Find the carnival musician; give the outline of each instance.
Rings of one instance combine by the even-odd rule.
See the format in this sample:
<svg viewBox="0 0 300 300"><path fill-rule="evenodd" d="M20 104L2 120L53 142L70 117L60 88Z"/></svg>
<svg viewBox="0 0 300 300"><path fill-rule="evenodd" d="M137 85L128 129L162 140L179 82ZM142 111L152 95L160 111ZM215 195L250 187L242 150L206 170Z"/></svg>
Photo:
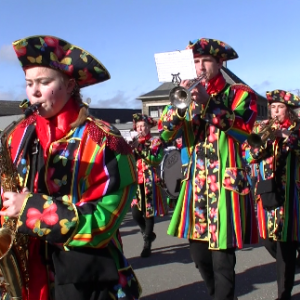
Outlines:
<svg viewBox="0 0 300 300"><path fill-rule="evenodd" d="M268 138L260 144L254 144L250 138L246 145L245 158L250 163L254 163L259 165L257 174L258 180L255 192L257 199L257 212L260 236L263 244L270 254L276 259L276 263L278 294L278 300L290 300L294 282L296 263L296 252L300 239L299 231L300 221L299 189L300 163L300 146L299 142L300 134L300 123L297 114L292 110L300 106L300 98L297 96L283 90L275 90L265 93L268 101L269 119L262 122L259 127L258 133L269 132Z"/></svg>
<svg viewBox="0 0 300 300"><path fill-rule="evenodd" d="M166 141L174 139L178 130L183 129L181 155L183 167L183 179L179 196L168 230L169 235L188 239L190 246L190 254L206 285L210 296L215 300L235 300L235 267L236 261L235 252L236 248L242 248L244 243L256 243L258 238L257 229L250 189L245 172L242 166L240 146L251 132L256 116L256 96L252 89L244 84L228 85L220 70L224 62L239 57L234 49L224 42L214 39L202 38L189 43L187 47L193 51L195 67L201 83L191 91L192 102L185 108L178 108L171 104L165 107L158 125L161 138ZM190 81L182 81L181 86L188 89Z"/></svg>
<svg viewBox="0 0 300 300"><path fill-rule="evenodd" d="M136 165L138 174L138 188L135 196L131 204L131 209L133 218L140 228L144 242L143 249L140 256L144 258L151 255L152 242L156 239L156 235L154 231L155 216L163 216L167 214L168 210L163 199L162 191L158 183L160 179L157 173L157 168L163 157L163 145L160 139L152 136L151 134L151 130L157 123L154 119L145 114L137 113L133 115L133 128L138 134L132 144L133 150L137 163Z"/></svg>
<svg viewBox="0 0 300 300"><path fill-rule="evenodd" d="M134 273L124 256L119 231L119 227L129 208L137 187L137 179L135 169L135 162L131 149L122 137L117 129L106 122L98 120L88 115L88 105L81 100L80 89L110 79L110 74L100 61L88 52L57 37L41 35L20 39L13 43L13 47L24 71L26 82L26 90L31 107L39 108L37 112L13 125L4 131L2 147L8 147L7 163L14 163L18 174L17 190L5 191L6 185L2 179L10 178L8 174L1 173L1 185L5 192L2 195L2 224L8 218L17 218L17 234L24 234L30 236L27 247L29 282L24 286L22 300L50 300L54 294L55 299L92 300L124 299L129 300L139 299L141 289ZM22 299L10 294L8 299ZM2 172L6 169L4 165L0 165Z"/></svg>

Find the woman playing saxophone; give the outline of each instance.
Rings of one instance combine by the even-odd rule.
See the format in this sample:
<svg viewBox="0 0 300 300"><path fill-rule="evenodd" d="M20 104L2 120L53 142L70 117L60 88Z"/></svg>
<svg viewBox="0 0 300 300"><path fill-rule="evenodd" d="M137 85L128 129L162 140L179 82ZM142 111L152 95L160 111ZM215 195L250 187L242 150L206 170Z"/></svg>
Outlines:
<svg viewBox="0 0 300 300"><path fill-rule="evenodd" d="M29 278L27 294L17 299L30 300L68 299L81 300L102 300L115 299L122 294L122 299L131 300L139 298L141 290L133 270L124 257L119 232L119 227L128 209L137 189L134 157L131 150L116 128L105 122L96 119L88 115L88 105L81 100L80 89L110 79L110 74L99 60L86 51L61 39L51 36L32 36L14 42L13 46L24 71L26 82L26 91L31 105L39 103L40 107L31 116L12 126L8 133L5 144L18 173L19 190L5 191L2 195L4 210L0 212L1 216L16 218L18 233L28 235L28 268Z"/></svg>

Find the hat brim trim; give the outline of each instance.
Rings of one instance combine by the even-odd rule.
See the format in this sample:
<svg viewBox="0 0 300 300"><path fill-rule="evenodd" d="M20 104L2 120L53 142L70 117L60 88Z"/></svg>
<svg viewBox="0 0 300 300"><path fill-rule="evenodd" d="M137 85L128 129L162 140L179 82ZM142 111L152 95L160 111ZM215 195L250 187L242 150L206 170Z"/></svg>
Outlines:
<svg viewBox="0 0 300 300"><path fill-rule="evenodd" d="M21 39L19 39L13 42L12 45L15 46L21 42L23 40L25 40L33 38L38 38L43 36L47 36L55 38L70 45L70 47L72 47L85 52L101 66L104 72L106 72L107 76L102 80L88 85L80 85L80 81L76 80L79 86L79 87L84 88L82 87L88 86L106 81L107 80L111 79L111 76L109 72L103 64L93 55L89 52L82 48L70 43L67 41L58 37L52 35L48 35L42 34L44 35L37 35L31 36ZM61 70L60 71L67 74L68 75L67 73L60 69L57 70ZM56 68L49 66L49 68L56 69ZM37 66L39 66L38 63Z"/></svg>

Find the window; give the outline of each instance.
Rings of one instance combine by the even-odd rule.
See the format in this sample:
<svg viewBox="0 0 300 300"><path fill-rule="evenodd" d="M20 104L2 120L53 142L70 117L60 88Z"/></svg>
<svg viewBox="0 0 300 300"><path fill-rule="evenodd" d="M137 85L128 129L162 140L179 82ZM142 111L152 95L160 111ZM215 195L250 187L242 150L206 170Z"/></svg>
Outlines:
<svg viewBox="0 0 300 300"><path fill-rule="evenodd" d="M149 106L149 116L153 118L159 118L161 115L165 106L164 105L162 106Z"/></svg>
<svg viewBox="0 0 300 300"><path fill-rule="evenodd" d="M260 116L261 116L260 107L260 105L257 105L257 115Z"/></svg>

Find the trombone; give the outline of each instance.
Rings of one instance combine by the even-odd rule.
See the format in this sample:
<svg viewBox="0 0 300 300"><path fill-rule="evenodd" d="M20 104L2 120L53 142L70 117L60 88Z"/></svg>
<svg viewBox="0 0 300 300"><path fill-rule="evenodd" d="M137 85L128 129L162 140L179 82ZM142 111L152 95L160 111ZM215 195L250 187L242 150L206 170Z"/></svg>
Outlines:
<svg viewBox="0 0 300 300"><path fill-rule="evenodd" d="M254 133L251 133L248 138L247 140L249 145L254 148L258 148L264 145L267 140L269 139L273 141L276 139L275 132L276 128L273 125L278 122L278 119L276 115L274 118L270 120L268 124L264 125L262 129L258 134Z"/></svg>
<svg viewBox="0 0 300 300"><path fill-rule="evenodd" d="M179 109L183 109L188 107L192 101L191 92L194 88L200 84L203 79L206 79L206 75L207 74L203 73L195 79L189 81L189 85L191 85L187 88L181 87L182 86L177 86L171 89L169 94L169 98L172 105L175 107Z"/></svg>

